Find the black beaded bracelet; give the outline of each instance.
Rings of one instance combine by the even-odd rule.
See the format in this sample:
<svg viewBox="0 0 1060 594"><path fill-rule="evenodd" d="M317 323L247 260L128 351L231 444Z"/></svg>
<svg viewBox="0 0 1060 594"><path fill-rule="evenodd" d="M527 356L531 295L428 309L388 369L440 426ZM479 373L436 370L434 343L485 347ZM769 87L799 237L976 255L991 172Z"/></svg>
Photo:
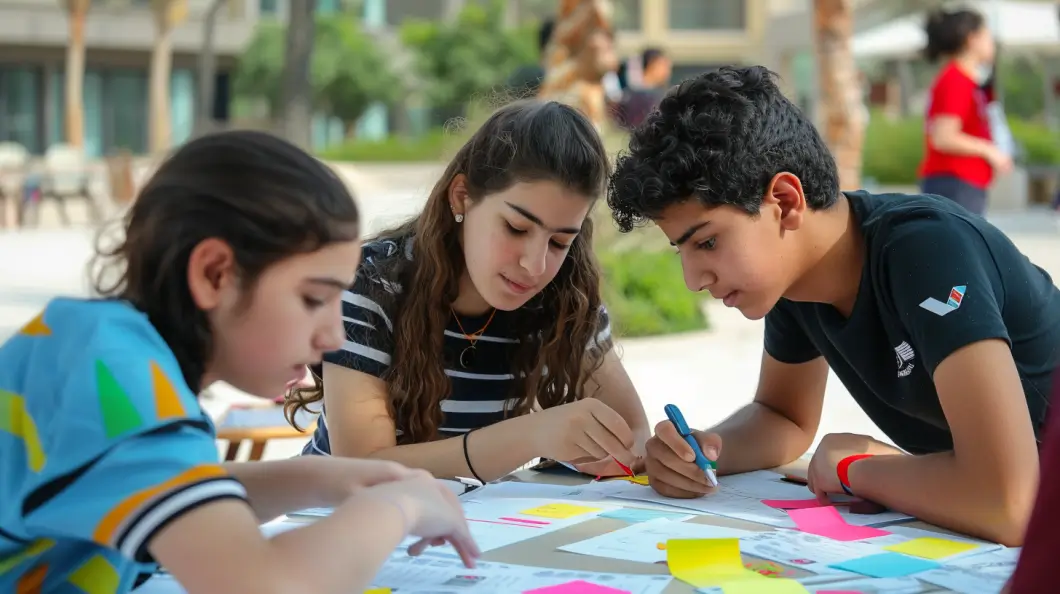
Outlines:
<svg viewBox="0 0 1060 594"><path fill-rule="evenodd" d="M486 483L476 472L470 460L468 448L468 438L473 430L468 430L463 437L463 452L466 464L467 464L468 468L475 479L484 484Z"/></svg>

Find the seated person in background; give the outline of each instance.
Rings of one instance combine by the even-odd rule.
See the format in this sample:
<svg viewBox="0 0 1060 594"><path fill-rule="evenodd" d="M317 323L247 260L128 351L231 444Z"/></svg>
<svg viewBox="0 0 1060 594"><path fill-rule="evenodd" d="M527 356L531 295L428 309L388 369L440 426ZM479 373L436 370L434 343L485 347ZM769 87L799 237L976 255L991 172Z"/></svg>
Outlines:
<svg viewBox="0 0 1060 594"><path fill-rule="evenodd" d="M336 594L363 590L407 534L424 537L410 552L450 539L469 565L478 554L456 497L426 473L379 461L304 459L220 465L213 425L198 404L196 393L218 380L264 398L277 393L307 365L342 343L340 293L352 278L360 252L358 211L344 183L323 164L290 144L263 133L239 131L201 137L185 145L159 167L127 215L122 243L101 255L108 260L95 280L101 299L57 298L0 349L0 592L127 592L163 565L190 594L226 592L283 593L299 591ZM331 518L266 539L258 524L291 511L322 505L337 508Z"/></svg>
<svg viewBox="0 0 1060 594"><path fill-rule="evenodd" d="M1000 230L950 201L935 196L840 192L836 163L812 123L779 91L768 69L725 68L686 81L673 89L631 138L629 151L618 160L608 199L621 230L652 220L676 247L689 289L708 292L749 319L765 319L765 340L758 388L753 402L697 438L723 475L774 467L796 460L815 440L830 366L866 414L898 447L865 436L839 433L824 436L809 465L810 488L821 498L847 492L941 526L1010 545L1020 544L1038 480L1038 441L1048 404L1050 374L1060 363L1060 292L1047 273L1030 262ZM648 445L647 470L656 491L673 497L696 497L709 492L706 478L691 461L691 450L664 421Z"/></svg>
<svg viewBox="0 0 1060 594"><path fill-rule="evenodd" d="M305 454L386 458L429 471L439 478L469 477L492 481L540 457L573 463L589 474L618 475L639 459L650 430L639 398L613 348L608 318L600 297L600 274L592 250L591 208L603 191L609 170L606 151L591 122L576 110L559 102L516 102L499 110L463 146L434 188L421 215L367 243L355 283L343 296L347 339L340 350L326 355L314 389L293 390L288 403L289 420L297 409L323 400L323 413Z"/></svg>

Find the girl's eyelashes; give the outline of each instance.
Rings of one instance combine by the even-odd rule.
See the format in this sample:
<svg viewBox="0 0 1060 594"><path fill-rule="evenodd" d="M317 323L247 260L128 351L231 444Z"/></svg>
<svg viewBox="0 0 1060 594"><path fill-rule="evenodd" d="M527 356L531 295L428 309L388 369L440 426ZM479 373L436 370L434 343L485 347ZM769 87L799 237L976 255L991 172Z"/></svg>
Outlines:
<svg viewBox="0 0 1060 594"><path fill-rule="evenodd" d="M529 231L517 228L509 222L505 220L505 224L509 233L516 236L520 236L524 235ZM554 248L560 250L566 250L570 248L570 244L565 244L553 239L549 243Z"/></svg>
<svg viewBox="0 0 1060 594"><path fill-rule="evenodd" d="M303 296L303 301L305 305L308 309L313 310L323 306L325 301L308 296Z"/></svg>
<svg viewBox="0 0 1060 594"><path fill-rule="evenodd" d="M716 243L716 237L711 237L696 244L698 249L711 250L715 249Z"/></svg>

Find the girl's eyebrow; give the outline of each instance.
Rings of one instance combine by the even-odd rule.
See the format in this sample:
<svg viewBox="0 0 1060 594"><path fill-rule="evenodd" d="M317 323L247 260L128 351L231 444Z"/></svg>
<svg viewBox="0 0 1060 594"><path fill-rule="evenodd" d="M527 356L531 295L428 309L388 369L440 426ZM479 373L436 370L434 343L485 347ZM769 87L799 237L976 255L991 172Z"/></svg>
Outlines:
<svg viewBox="0 0 1060 594"><path fill-rule="evenodd" d="M580 233L580 228L567 227L559 228L551 228L545 225L541 219L529 211L519 206L513 204L509 202L505 202L505 204L535 224L553 233L572 234L576 234Z"/></svg>
<svg viewBox="0 0 1060 594"><path fill-rule="evenodd" d="M313 284L317 284L335 288L342 290L349 288L350 284L342 280L331 277L313 277L306 279L306 282Z"/></svg>

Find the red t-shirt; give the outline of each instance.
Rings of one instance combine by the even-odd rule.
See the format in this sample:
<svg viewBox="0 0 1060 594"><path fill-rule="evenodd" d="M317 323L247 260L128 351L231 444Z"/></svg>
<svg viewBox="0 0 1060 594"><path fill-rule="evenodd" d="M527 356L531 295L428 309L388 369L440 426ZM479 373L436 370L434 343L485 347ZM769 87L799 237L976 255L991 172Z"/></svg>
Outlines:
<svg viewBox="0 0 1060 594"><path fill-rule="evenodd" d="M932 88L925 122L929 125L934 117L941 115L960 117L963 133L976 137L991 140L991 135L987 110L987 96L976 82L951 62L941 70ZM935 175L951 175L977 187L986 188L992 180L993 172L989 162L982 157L965 155L955 155L938 151L932 145L929 134L927 136L924 159L919 173L923 177Z"/></svg>
<svg viewBox="0 0 1060 594"><path fill-rule="evenodd" d="M1050 397L1051 411L1040 452L1040 482L1035 505L1025 536L1018 564L1011 581L1009 594L1037 594L1054 591L1056 582L1057 553L1060 549L1060 497L1060 406L1055 405L1060 402L1060 369L1054 375L1053 389Z"/></svg>

